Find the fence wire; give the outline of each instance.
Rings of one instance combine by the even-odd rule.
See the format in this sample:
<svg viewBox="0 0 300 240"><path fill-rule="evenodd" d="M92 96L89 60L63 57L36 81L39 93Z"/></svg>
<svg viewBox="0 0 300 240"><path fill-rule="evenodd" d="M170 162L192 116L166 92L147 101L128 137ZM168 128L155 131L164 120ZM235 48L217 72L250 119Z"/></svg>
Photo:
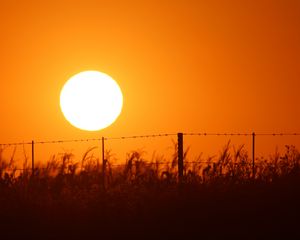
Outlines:
<svg viewBox="0 0 300 240"><path fill-rule="evenodd" d="M96 138L78 139L60 140L38 141L25 142L5 143L0 143L0 146L13 146L22 145L41 144L54 144L63 143L80 142L99 141L106 140L104 141L111 140L124 140L128 139L149 138L155 138L172 136L176 136L178 134L176 133L163 133L165 134L161 134L139 135L128 136L114 137L106 137ZM300 136L300 133L254 133L256 132L250 133L213 133L199 132L194 133L196 132L189 133L191 132L187 132L182 134L185 136L254 136L252 135L259 136Z"/></svg>
<svg viewBox="0 0 300 240"><path fill-rule="evenodd" d="M24 145L28 145L45 144L50 144L75 143L86 142L97 141L102 142L112 140L121 140L149 138L158 138L162 137L175 136L179 133L163 133L161 134L136 135L129 136L111 137L92 138L80 139L57 140L39 141L24 142L6 143L0 143L0 147ZM300 136L300 133L254 133L256 132L248 133L221 133L196 132L185 132L181 134L184 136L226 136L253 136L291 136ZM206 161L185 161L185 163L191 164L210 163ZM153 165L151 164L168 165L173 163L168 162L160 163L144 162L144 164ZM112 166L120 166L123 164L112 164ZM22 170L21 168L16 170Z"/></svg>
<svg viewBox="0 0 300 240"><path fill-rule="evenodd" d="M88 142L95 141L102 142L102 156L103 164L105 164L104 151L104 142L112 140L121 140L149 138L157 138L173 136L178 136L178 142L179 140L179 136L196 136L228 136L248 136L253 138L252 149L252 157L253 177L254 175L255 154L254 150L255 144L254 139L258 136L274 136L272 137L281 136L300 136L300 133L254 133L256 132L248 133L247 132L241 133L223 133L193 132L186 132L182 133L167 133L159 134L137 135L128 136L112 137L103 137L95 138L77 139L59 140L37 141L27 141L11 143L0 143L0 147L24 145L32 145L32 168L31 170L33 173L35 168L34 163L34 145L39 144L50 144L73 143ZM143 160L142 163L145 166L151 166L155 165L164 166L170 166L174 167L174 159L173 161L153 162L154 161L149 162ZM190 164L214 164L214 161L204 161L199 159L198 161L189 161L181 156L181 163L184 159L184 164L188 164L186 166ZM27 168L12 168L11 171L21 171L30 170ZM125 164L119 164L107 163L112 167L121 167ZM178 153L178 167L180 158ZM45 169L47 168L39 167L39 169ZM181 146L181 150L183 150L183 146Z"/></svg>
<svg viewBox="0 0 300 240"><path fill-rule="evenodd" d="M174 133L170 134L161 134L141 135L126 136L116 137L107 137L95 138L79 139L59 140L39 141L24 142L10 143L0 143L0 146L8 146L27 145L31 145L32 143L37 144L52 144L63 143L80 142L99 141L106 140L104 141L111 140L124 140L129 139L148 138L156 138L161 137L176 136L177 134L178 133Z"/></svg>

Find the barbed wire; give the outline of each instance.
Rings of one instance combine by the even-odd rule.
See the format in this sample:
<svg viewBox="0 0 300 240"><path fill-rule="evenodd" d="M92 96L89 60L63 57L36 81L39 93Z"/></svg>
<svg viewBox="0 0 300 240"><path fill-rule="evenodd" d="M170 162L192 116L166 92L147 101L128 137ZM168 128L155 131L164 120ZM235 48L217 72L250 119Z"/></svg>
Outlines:
<svg viewBox="0 0 300 240"><path fill-rule="evenodd" d="M0 146L11 146L24 145L28 145L33 143L31 142L19 142L17 143L6 143L0 144Z"/></svg>
<svg viewBox="0 0 300 240"><path fill-rule="evenodd" d="M300 133L262 133L258 134L254 134L256 135L261 136L300 136Z"/></svg>
<svg viewBox="0 0 300 240"><path fill-rule="evenodd" d="M99 141L106 140L104 141L111 140L124 140L128 139L149 138L155 138L162 137L175 136L178 134L176 133L163 133L165 134L161 134L139 135L128 136L114 137L108 137L94 138L80 139L60 140L38 141L25 142L5 143L0 143L0 146L14 146L21 145L42 144L57 144L61 143L80 142ZM254 136L300 136L300 133L254 133L256 132L250 133L214 133L198 132L191 133L187 132L182 134L185 136Z"/></svg>
<svg viewBox="0 0 300 240"><path fill-rule="evenodd" d="M183 135L188 136L249 136L254 134L251 133L183 133Z"/></svg>
<svg viewBox="0 0 300 240"><path fill-rule="evenodd" d="M154 138L161 137L174 136L178 135L176 133L170 134L171 133L167 133L163 134L159 134L143 135L130 136L116 137L112 137L104 138L104 140L118 140L127 139L144 138Z"/></svg>
<svg viewBox="0 0 300 240"><path fill-rule="evenodd" d="M49 144L54 143L52 144L59 143L75 142L83 142L96 141L100 141L103 139L99 138L90 138L88 139L81 139L65 140L59 140L43 141L34 141L35 144ZM32 144L31 142L30 144Z"/></svg>
<svg viewBox="0 0 300 240"><path fill-rule="evenodd" d="M259 136L300 136L300 133L258 133L252 132L254 133L183 133L183 135L190 136L254 136L252 135Z"/></svg>

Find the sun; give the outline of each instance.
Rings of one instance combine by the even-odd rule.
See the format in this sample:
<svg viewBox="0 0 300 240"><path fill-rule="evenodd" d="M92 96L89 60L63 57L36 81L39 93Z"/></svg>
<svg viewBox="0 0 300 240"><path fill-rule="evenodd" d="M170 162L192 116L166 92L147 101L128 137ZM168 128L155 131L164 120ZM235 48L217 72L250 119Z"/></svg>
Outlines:
<svg viewBox="0 0 300 240"><path fill-rule="evenodd" d="M61 91L60 98L60 106L64 116L72 125L80 129L90 131L97 131L106 128L114 122L120 114L123 106L123 96L120 88L116 81L106 74L98 71L85 71L77 74L72 77L66 82Z"/></svg>

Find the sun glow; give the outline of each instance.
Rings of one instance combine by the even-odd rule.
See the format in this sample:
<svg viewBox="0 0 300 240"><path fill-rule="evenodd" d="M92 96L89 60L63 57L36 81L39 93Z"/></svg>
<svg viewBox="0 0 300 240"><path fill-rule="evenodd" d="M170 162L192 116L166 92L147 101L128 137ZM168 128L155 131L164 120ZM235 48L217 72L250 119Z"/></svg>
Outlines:
<svg viewBox="0 0 300 240"><path fill-rule="evenodd" d="M121 112L123 104L123 96L121 90L116 81L106 74L96 71L84 71L73 76L66 82L61 91L60 98L60 103L61 109L66 119L74 126L82 130L95 131L105 128L112 124L117 118Z"/></svg>

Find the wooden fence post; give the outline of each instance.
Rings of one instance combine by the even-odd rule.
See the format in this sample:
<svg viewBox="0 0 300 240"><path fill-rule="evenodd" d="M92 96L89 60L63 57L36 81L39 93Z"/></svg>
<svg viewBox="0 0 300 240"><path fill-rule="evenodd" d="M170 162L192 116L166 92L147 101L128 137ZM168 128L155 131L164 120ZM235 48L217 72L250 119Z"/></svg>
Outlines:
<svg viewBox="0 0 300 240"><path fill-rule="evenodd" d="M179 182L181 183L183 179L183 133L179 133L177 134L178 138L178 150L177 148L178 154L178 174Z"/></svg>
<svg viewBox="0 0 300 240"><path fill-rule="evenodd" d="M254 131L252 134L252 174L254 180L255 177L255 137L256 135Z"/></svg>
<svg viewBox="0 0 300 240"><path fill-rule="evenodd" d="M33 139L31 144L32 146L32 176L34 176L34 142Z"/></svg>
<svg viewBox="0 0 300 240"><path fill-rule="evenodd" d="M105 147L104 143L105 139L106 138L102 137L102 176L103 186L105 189L105 181L106 171L106 167L105 152Z"/></svg>

